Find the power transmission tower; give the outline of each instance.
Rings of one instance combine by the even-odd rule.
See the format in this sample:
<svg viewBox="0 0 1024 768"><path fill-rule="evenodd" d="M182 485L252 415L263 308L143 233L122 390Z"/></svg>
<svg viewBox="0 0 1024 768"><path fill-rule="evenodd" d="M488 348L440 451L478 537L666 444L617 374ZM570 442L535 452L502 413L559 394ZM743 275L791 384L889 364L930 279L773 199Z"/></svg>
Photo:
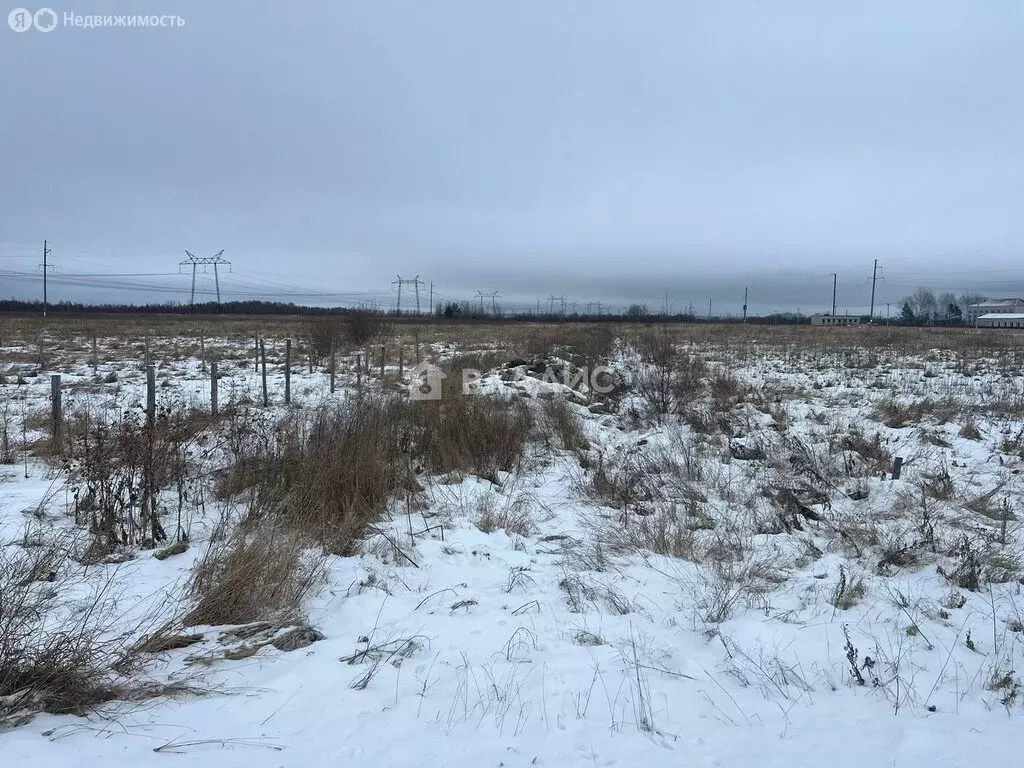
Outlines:
<svg viewBox="0 0 1024 768"><path fill-rule="evenodd" d="M869 320L873 320L876 289L876 284L878 277L878 260L874 259L873 273L871 279L872 286L871 293L871 303L870 307Z"/></svg>
<svg viewBox="0 0 1024 768"><path fill-rule="evenodd" d="M492 314L496 315L498 314L496 300L500 295L500 291L495 291L490 294L492 305Z"/></svg>
<svg viewBox="0 0 1024 768"><path fill-rule="evenodd" d="M556 301L560 302L560 311L563 316L565 313L565 308L567 301L564 295L557 297L552 296L554 295L549 295L550 309L549 311L551 315L554 315L554 304Z"/></svg>
<svg viewBox="0 0 1024 768"><path fill-rule="evenodd" d="M434 285L433 281L430 281L429 286L429 293L430 313L434 315L435 309L433 299L433 293Z"/></svg>
<svg viewBox="0 0 1024 768"><path fill-rule="evenodd" d="M420 280L418 275L411 279L403 279L400 275L396 275L396 280L392 281L392 285L397 287L397 312L401 315L401 303L402 289L403 285L411 285L414 287L416 299L416 314L420 315L420 301L419 286L425 284Z"/></svg>
<svg viewBox="0 0 1024 768"><path fill-rule="evenodd" d="M836 299L837 277L837 273L833 273L833 286L832 309L832 315L835 316L836 312Z"/></svg>
<svg viewBox="0 0 1024 768"><path fill-rule="evenodd" d="M222 258L223 249L211 257L197 257L186 249L187 258L179 263L179 273L182 266L190 265L192 269L192 275L190 299L190 312L194 311L194 299L197 268L201 265L205 274L207 266L212 265L215 278L217 309L219 314L221 310L221 299L219 285L219 278L218 265L227 265L231 269L231 262Z"/></svg>
<svg viewBox="0 0 1024 768"><path fill-rule="evenodd" d="M43 261L41 266L43 283L43 298L42 315L45 319L47 315L48 300L47 289L47 277L48 271L52 268L52 264L48 264L48 257L52 252L48 247L48 241L44 239L43 250Z"/></svg>

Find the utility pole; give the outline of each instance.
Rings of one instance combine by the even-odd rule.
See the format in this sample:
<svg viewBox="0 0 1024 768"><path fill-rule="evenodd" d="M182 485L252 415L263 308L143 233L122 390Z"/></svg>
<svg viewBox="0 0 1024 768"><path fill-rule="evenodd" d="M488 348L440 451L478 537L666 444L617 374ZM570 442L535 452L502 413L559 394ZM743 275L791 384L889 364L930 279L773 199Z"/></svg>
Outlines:
<svg viewBox="0 0 1024 768"><path fill-rule="evenodd" d="M748 302L748 287L745 287L744 294L744 300L742 309L743 311L743 323L746 323L747 318Z"/></svg>
<svg viewBox="0 0 1024 768"><path fill-rule="evenodd" d="M712 299L709 298L708 307L708 313L707 317L710 322L712 315Z"/></svg>
<svg viewBox="0 0 1024 768"><path fill-rule="evenodd" d="M496 300L500 295L500 291L495 291L490 294L492 305L492 314L496 316L497 314L497 309Z"/></svg>
<svg viewBox="0 0 1024 768"><path fill-rule="evenodd" d="M51 251L48 247L48 241L44 239L43 250L43 262L41 267L43 279L43 298L42 315L45 319L47 315L48 300L47 287L47 272L53 266L47 262Z"/></svg>
<svg viewBox="0 0 1024 768"><path fill-rule="evenodd" d="M874 262L872 278L871 303L870 308L869 320L873 320L876 287L878 266L878 261L876 258Z"/></svg>
<svg viewBox="0 0 1024 768"><path fill-rule="evenodd" d="M837 277L837 273L833 273L833 288L832 311L832 316L835 316L836 312L836 297Z"/></svg>
<svg viewBox="0 0 1024 768"><path fill-rule="evenodd" d="M190 313L194 310L195 287L197 268L202 264L205 274L207 266L212 265L214 270L216 295L218 314L221 310L221 299L219 287L219 280L218 265L226 264L231 269L231 262L222 258L223 249L211 257L197 257L187 250L185 251L187 258L179 263L179 273L182 266L191 266L192 274L190 301Z"/></svg>
<svg viewBox="0 0 1024 768"><path fill-rule="evenodd" d="M430 313L434 315L435 309L433 299L433 291L434 285L433 281L430 281L429 286L429 293Z"/></svg>

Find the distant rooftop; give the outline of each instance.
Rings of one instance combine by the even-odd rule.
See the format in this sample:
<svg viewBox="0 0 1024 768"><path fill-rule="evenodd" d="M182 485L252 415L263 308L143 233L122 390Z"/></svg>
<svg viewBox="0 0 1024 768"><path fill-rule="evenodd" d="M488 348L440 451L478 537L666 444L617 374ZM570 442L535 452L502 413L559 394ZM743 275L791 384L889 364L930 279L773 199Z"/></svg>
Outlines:
<svg viewBox="0 0 1024 768"><path fill-rule="evenodd" d="M979 316L977 320L983 320L988 319L1004 321L1013 320L1024 320L1024 313L992 313Z"/></svg>
<svg viewBox="0 0 1024 768"><path fill-rule="evenodd" d="M1020 298L1002 298L1000 299L993 299L970 305L973 307L994 307L1005 306L1024 305L1024 299Z"/></svg>

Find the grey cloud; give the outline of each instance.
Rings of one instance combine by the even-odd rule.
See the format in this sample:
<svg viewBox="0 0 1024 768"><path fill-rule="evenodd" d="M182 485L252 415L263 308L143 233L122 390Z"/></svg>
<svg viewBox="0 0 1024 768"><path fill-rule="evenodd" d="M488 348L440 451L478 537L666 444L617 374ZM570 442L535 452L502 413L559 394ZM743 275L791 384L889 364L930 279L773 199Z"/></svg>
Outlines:
<svg viewBox="0 0 1024 768"><path fill-rule="evenodd" d="M513 3L443 0L312 0L304 2L74 2L74 13L177 13L187 20L180 30L59 29L49 34L0 32L0 138L6 151L0 174L0 236L20 244L48 237L72 261L81 249L135 255L130 271L162 270L183 250L227 250L239 270L318 289L386 291L394 273L420 273L454 295L485 288L528 297L536 288L588 298L659 300L666 289L695 304L711 294L737 308L744 283L754 282L765 307L794 309L816 298L834 270L862 285L874 257L901 273L907 285L986 282L978 275L941 275L964 265L963 253L991 247L980 263L1002 268L1018 262L1024 235L1024 109L1018 97L1024 61L1024 5L1005 2L726 2L526 0ZM1011 276L993 276L988 283L1024 293ZM892 279L883 289L891 300L909 291ZM128 259L110 257L111 268L128 269Z"/></svg>

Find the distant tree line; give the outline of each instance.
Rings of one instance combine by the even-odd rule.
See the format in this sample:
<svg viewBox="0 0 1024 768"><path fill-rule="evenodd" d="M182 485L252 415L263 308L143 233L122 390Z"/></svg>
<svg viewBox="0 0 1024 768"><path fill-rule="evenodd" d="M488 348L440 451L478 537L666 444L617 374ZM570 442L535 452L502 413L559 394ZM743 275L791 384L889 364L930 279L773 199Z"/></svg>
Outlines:
<svg viewBox="0 0 1024 768"><path fill-rule="evenodd" d="M361 310L349 308L316 307L291 303L255 300L222 302L219 307L216 302L197 303L193 306L176 302L156 304L102 303L98 304L62 301L47 304L47 312L53 314L171 314L278 315L323 315L346 314ZM43 306L41 301L8 300L0 300L0 311L23 313L41 313Z"/></svg>
<svg viewBox="0 0 1024 768"><path fill-rule="evenodd" d="M138 304L126 303L88 303L61 301L47 304L47 312L54 315L102 314L231 315L368 316L382 318L416 317L410 313L366 307L325 307L273 301L246 300L238 301L197 303L193 306L178 302ZM571 312L551 311L506 313L501 308L465 301L438 303L433 309L432 317L439 320L489 322L558 322L562 321L663 323L668 322L744 322L740 317L699 317L690 312L668 313L651 311L645 303L634 303L617 313ZM984 296L968 293L957 296L952 293L936 294L929 289L919 288L915 293L903 299L900 316L893 320L908 325L962 325L969 305L986 300ZM801 313L778 312L766 315L746 318L748 324L796 325L809 323L809 317ZM31 314L42 314L42 301L0 300L0 312Z"/></svg>
<svg viewBox="0 0 1024 768"><path fill-rule="evenodd" d="M968 306L988 300L985 296L974 293L963 293L958 296L951 292L936 294L932 290L925 288L918 288L915 292L903 299L899 320L904 325L941 325L950 326L963 325L968 314Z"/></svg>

